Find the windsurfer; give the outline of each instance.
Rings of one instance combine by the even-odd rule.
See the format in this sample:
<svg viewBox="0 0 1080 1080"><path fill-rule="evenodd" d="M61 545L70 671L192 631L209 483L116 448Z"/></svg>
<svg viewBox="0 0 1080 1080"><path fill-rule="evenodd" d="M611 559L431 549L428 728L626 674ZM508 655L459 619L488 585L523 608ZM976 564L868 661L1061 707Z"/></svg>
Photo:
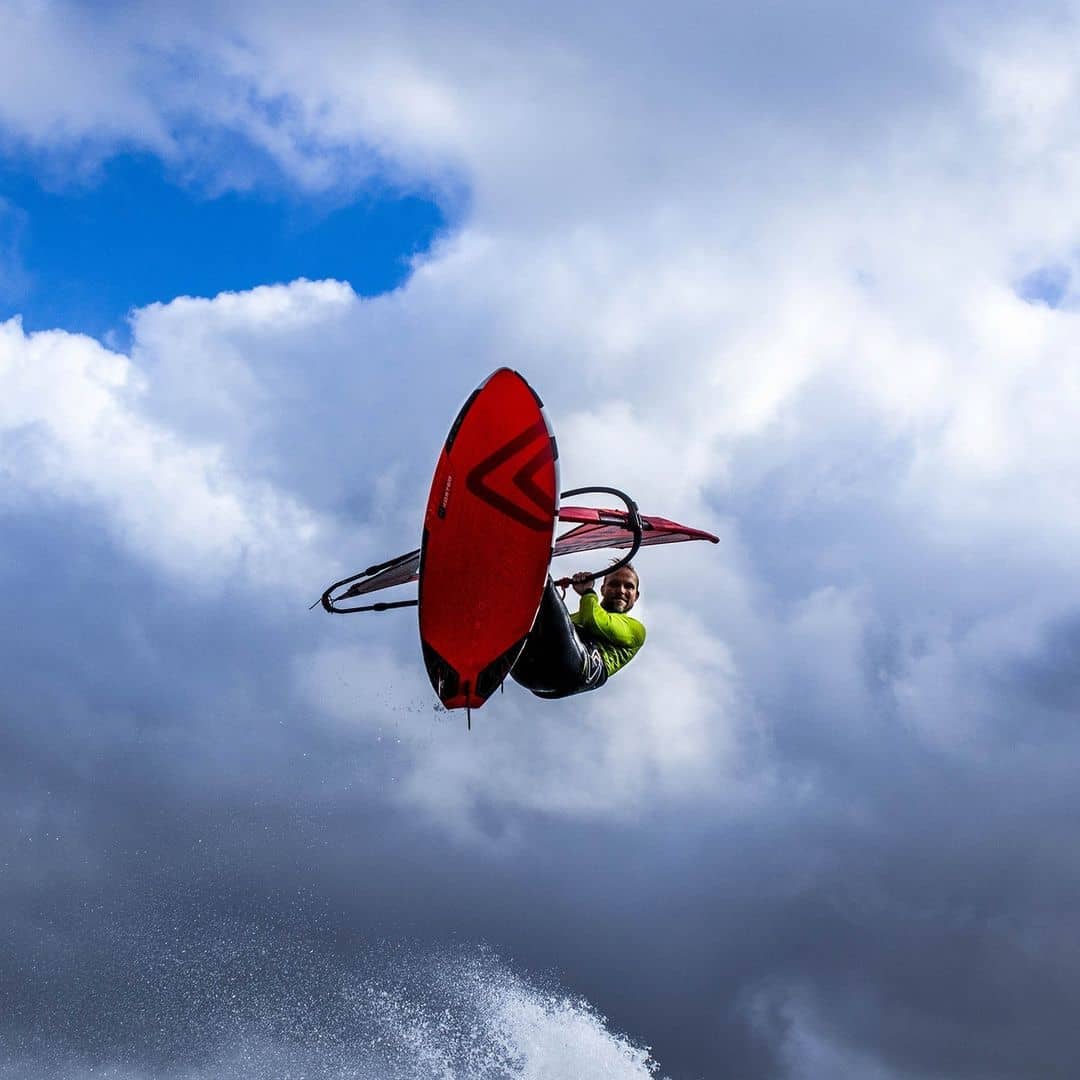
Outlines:
<svg viewBox="0 0 1080 1080"><path fill-rule="evenodd" d="M558 698L596 689L631 660L644 643L646 634L643 624L628 614L641 594L636 570L628 563L603 577L598 597L592 576L580 572L571 578L571 585L580 598L578 611L571 615L559 595L553 582L548 579L538 613L526 645L510 673L513 679L541 698Z"/></svg>

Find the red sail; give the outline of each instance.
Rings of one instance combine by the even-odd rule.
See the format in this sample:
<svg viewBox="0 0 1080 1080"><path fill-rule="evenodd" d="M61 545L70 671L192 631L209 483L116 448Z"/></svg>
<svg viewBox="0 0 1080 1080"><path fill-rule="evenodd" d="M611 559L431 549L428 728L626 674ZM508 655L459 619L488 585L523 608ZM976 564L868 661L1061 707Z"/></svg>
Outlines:
<svg viewBox="0 0 1080 1080"><path fill-rule="evenodd" d="M553 555L558 556L605 548L629 548L634 538L628 527L628 516L625 510L564 507L559 511L559 520L565 522L579 522L578 526L560 536L555 543ZM700 540L718 543L719 539L713 534L686 526L662 517L642 515L642 547L654 545Z"/></svg>
<svg viewBox="0 0 1080 1080"><path fill-rule="evenodd" d="M627 514L624 510L566 507L559 511L559 521L580 523L555 540L553 557L606 548L616 549L630 547L633 538L627 527ZM418 580L420 555L418 551L398 557L372 576L351 585L348 590L334 597L336 602ZM718 538L713 534L677 523L663 517L642 515L643 535L642 546L677 543L700 539L717 544Z"/></svg>

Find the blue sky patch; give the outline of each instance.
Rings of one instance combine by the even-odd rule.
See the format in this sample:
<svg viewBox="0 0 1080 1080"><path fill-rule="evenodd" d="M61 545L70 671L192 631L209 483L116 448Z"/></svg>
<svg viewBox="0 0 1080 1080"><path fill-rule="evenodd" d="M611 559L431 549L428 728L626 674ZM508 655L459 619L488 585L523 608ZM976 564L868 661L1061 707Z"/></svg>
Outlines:
<svg viewBox="0 0 1080 1080"><path fill-rule="evenodd" d="M360 295L376 295L401 285L409 274L409 258L428 249L447 220L434 199L373 186L347 203L341 196L314 196L281 190L229 191L211 196L193 186L176 183L160 160L147 154L125 154L107 160L91 184L57 186L45 181L27 164L0 159L0 320L21 313L27 331L57 327L126 343L129 335L125 317L131 308L184 295L206 296L301 278L347 280Z"/></svg>
<svg viewBox="0 0 1080 1080"><path fill-rule="evenodd" d="M1030 303L1041 303L1053 309L1060 307L1069 289L1071 275L1068 268L1061 265L1042 267L1025 276L1016 287L1017 294L1024 300Z"/></svg>

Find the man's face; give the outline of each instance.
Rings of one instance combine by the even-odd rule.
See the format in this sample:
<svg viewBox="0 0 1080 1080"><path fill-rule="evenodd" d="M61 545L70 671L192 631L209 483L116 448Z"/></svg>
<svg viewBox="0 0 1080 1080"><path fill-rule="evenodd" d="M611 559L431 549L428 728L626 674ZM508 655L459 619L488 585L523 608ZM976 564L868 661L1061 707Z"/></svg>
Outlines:
<svg viewBox="0 0 1080 1080"><path fill-rule="evenodd" d="M617 613L626 613L633 607L638 597L638 583L634 571L626 568L622 568L607 576L603 581L601 588L601 606L607 611Z"/></svg>

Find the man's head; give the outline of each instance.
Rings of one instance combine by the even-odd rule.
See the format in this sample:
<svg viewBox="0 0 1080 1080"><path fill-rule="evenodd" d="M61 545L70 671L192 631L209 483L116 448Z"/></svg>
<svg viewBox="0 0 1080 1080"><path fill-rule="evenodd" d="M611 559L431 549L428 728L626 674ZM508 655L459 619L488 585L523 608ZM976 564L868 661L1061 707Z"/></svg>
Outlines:
<svg viewBox="0 0 1080 1080"><path fill-rule="evenodd" d="M609 612L625 614L633 607L640 594L638 574L632 565L628 564L604 576L600 592L601 606Z"/></svg>

